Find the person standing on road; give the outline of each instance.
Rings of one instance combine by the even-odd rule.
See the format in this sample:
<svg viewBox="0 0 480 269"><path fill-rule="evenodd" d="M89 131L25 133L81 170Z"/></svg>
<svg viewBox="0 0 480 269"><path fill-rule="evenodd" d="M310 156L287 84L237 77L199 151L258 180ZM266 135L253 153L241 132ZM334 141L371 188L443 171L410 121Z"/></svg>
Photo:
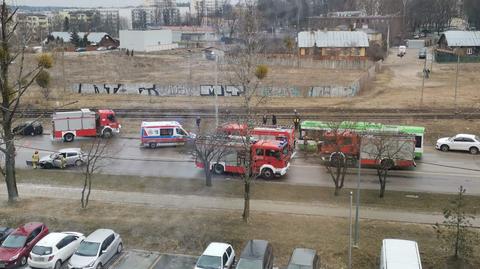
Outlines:
<svg viewBox="0 0 480 269"><path fill-rule="evenodd" d="M66 159L64 155L62 153L60 156L60 168L63 169L66 167Z"/></svg>
<svg viewBox="0 0 480 269"><path fill-rule="evenodd" d="M35 151L33 155L32 156L32 165L34 169L37 169L37 165L38 165L40 157L38 151Z"/></svg>
<svg viewBox="0 0 480 269"><path fill-rule="evenodd" d="M262 118L262 121L263 125L267 125L268 117L266 113L265 113Z"/></svg>
<svg viewBox="0 0 480 269"><path fill-rule="evenodd" d="M299 132L299 137L301 136L300 131L300 116L296 109L294 109L294 117L293 121L295 129L295 130Z"/></svg>
<svg viewBox="0 0 480 269"><path fill-rule="evenodd" d="M196 125L198 130L200 130L201 120L200 116L197 116L196 119Z"/></svg>
<svg viewBox="0 0 480 269"><path fill-rule="evenodd" d="M272 114L272 125L276 126L277 124L277 119L275 114Z"/></svg>

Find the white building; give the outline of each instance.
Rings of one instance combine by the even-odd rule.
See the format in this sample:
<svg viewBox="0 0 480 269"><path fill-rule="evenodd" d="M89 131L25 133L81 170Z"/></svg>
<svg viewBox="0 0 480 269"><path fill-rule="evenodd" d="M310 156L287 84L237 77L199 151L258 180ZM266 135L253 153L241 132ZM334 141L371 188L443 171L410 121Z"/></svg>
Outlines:
<svg viewBox="0 0 480 269"><path fill-rule="evenodd" d="M173 43L173 35L171 30L167 29L163 30L120 30L120 48L137 51L143 52L147 52L165 50L174 49L178 47L178 45Z"/></svg>
<svg viewBox="0 0 480 269"><path fill-rule="evenodd" d="M203 12L204 15L212 14L216 12L214 11L221 10L225 4L226 0L191 0L190 3L190 11L192 15L196 16L199 12Z"/></svg>

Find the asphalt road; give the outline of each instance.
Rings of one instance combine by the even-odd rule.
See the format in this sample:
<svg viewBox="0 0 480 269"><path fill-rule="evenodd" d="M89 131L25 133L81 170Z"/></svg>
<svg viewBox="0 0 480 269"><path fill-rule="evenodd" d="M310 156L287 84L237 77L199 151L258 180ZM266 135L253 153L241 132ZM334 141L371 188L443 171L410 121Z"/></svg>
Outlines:
<svg viewBox="0 0 480 269"><path fill-rule="evenodd" d="M420 192L454 193L460 185L464 186L469 194L480 195L480 156L474 156L467 153L455 152L440 152L431 147L427 147L423 157L414 169L391 171L387 188L393 190ZM174 147L151 149L140 148L139 139L115 138L110 141L108 153L113 158L105 160L107 165L101 171L106 174L170 177L181 179L196 178L203 180L202 170L195 167L191 156L186 153L183 147ZM327 186L333 186L330 176L315 158L307 158L299 153L293 161L291 167L286 176L274 180L275 183L310 185ZM18 140L16 161L19 168L27 168L26 161L31 159L34 149L39 149L41 157L53 151L69 147L79 147L89 143L91 139L77 140L71 143L52 141L49 136L40 136L38 137L25 137ZM361 168L361 188L372 189L378 189L378 180L373 169ZM347 176L345 184L347 188L356 188L357 169L351 168ZM216 177L217 180L232 179L240 179L236 175L225 175Z"/></svg>

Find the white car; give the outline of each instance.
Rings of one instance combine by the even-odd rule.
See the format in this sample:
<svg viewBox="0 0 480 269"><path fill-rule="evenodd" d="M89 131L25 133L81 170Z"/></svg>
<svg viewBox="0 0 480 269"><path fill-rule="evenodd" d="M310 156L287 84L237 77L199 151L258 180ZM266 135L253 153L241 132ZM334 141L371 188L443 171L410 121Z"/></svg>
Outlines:
<svg viewBox="0 0 480 269"><path fill-rule="evenodd" d="M32 268L37 268L60 269L65 262L71 257L80 244L81 241L85 238L83 234L74 232L62 232L60 233L50 233L43 238L35 245L30 253L28 260L28 265Z"/></svg>
<svg viewBox="0 0 480 269"><path fill-rule="evenodd" d="M122 240L120 235L109 229L98 229L91 234L84 240L80 244L78 248L71 258L68 264L68 269L101 269L118 253L122 252L123 248Z"/></svg>
<svg viewBox="0 0 480 269"><path fill-rule="evenodd" d="M446 137L438 139L436 144L436 148L445 152L451 150L464 151L468 151L472 154L478 154L480 147L480 138L475 135L469 134L458 134L452 137Z"/></svg>
<svg viewBox="0 0 480 269"><path fill-rule="evenodd" d="M220 243L214 242L210 243L203 253L199 258L195 266L195 269L216 269L233 268L235 261L235 253L232 246L225 243Z"/></svg>

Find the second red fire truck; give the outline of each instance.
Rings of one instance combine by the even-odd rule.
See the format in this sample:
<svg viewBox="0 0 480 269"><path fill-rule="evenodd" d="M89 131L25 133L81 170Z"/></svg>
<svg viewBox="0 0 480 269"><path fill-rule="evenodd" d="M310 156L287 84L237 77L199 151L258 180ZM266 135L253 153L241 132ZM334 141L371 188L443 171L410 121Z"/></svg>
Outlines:
<svg viewBox="0 0 480 269"><path fill-rule="evenodd" d="M114 133L119 133L121 126L117 119L116 119L114 111L105 109L105 110L92 111L89 109L82 109L76 111L56 112L53 114L52 121L52 135L54 139L62 139L66 142L70 142L74 141L75 137L90 137L101 136L109 139Z"/></svg>

